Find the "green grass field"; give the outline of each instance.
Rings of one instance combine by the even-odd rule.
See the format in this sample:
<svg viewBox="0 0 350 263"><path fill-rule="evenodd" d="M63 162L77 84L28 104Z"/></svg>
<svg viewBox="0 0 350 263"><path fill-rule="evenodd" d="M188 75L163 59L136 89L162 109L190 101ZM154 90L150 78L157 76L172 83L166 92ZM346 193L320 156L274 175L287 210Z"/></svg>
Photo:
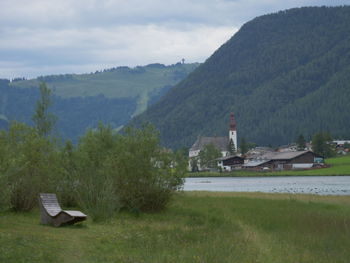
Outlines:
<svg viewBox="0 0 350 263"><path fill-rule="evenodd" d="M270 172L266 171L249 171L239 170L231 172L226 173L212 172L208 172L188 173L187 176L190 177L238 177L253 176L251 177L258 176L325 176L346 175L350 175L350 154L345 156L337 157L326 159L326 164L331 166L330 167L317 169L304 170L284 171L276 171Z"/></svg>
<svg viewBox="0 0 350 263"><path fill-rule="evenodd" d="M206 263L223 262L279 262L292 263L313 262L317 263L350 262L350 196L324 196L248 193L226 193L190 192L177 195L167 210L161 213L134 215L127 213L120 214L108 222L100 223L93 223L89 220L80 225L57 228L40 225L38 211L27 213L0 213L0 262L120 262L149 262L156 263L175 262Z"/></svg>

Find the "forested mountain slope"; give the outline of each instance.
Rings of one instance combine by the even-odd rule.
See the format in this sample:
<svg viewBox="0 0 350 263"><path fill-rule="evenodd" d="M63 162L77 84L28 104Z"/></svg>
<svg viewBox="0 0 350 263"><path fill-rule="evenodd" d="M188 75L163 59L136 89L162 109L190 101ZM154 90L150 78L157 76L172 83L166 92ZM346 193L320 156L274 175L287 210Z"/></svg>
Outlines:
<svg viewBox="0 0 350 263"><path fill-rule="evenodd" d="M42 81L53 90L53 104L51 110L59 118L55 129L60 136L74 140L84 133L86 129L96 127L99 121L110 124L115 128L123 126L134 116L144 111L148 106L157 101L174 85L183 79L195 68L199 65L198 63L188 64L177 63L173 65L167 66L160 64L151 64L147 66L133 68L119 67L89 74L71 74L46 76L31 80L15 79L14 81L0 80L0 119L4 120L0 128L6 127L7 121L14 120L21 121L30 124L36 101L39 97L38 85Z"/></svg>
<svg viewBox="0 0 350 263"><path fill-rule="evenodd" d="M160 131L164 145L174 148L191 145L198 135L227 135L229 112L235 112L239 136L262 145L275 145L293 142L300 133L307 137L320 130L331 132L335 136L350 137L350 6L342 7L309 7L293 9L259 17L247 23L227 42L218 49L205 63L200 66L183 81L168 92L161 100L131 122L133 124L152 121Z"/></svg>

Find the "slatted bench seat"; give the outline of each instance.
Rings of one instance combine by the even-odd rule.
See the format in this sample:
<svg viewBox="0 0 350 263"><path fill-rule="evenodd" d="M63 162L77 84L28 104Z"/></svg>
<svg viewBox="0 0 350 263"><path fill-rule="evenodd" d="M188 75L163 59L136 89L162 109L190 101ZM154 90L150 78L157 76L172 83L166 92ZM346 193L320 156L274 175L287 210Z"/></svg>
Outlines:
<svg viewBox="0 0 350 263"><path fill-rule="evenodd" d="M86 220L87 216L83 213L79 211L62 210L59 204L57 199L56 194L50 193L39 193L39 203L41 214L41 223L44 224L53 225L57 227L64 224L73 224L82 221Z"/></svg>

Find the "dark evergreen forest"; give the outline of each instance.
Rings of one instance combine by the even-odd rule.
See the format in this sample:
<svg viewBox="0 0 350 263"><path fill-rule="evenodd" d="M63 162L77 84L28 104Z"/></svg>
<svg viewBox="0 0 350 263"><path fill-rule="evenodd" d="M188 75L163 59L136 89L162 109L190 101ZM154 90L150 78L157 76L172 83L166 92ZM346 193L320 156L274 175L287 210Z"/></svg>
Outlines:
<svg viewBox="0 0 350 263"><path fill-rule="evenodd" d="M54 132L61 137L66 139L68 138L76 142L79 136L83 135L87 129L97 127L99 122L110 124L114 127L120 126L127 122L136 108L136 101L128 98L107 98L102 95L97 96L64 98L57 96L52 96L53 106L52 104L51 112L58 117ZM2 80L0 83L0 98L1 112L2 116L6 116L7 120L14 120L31 125L33 124L31 119L34 113L36 102L39 98L40 94L38 88L29 88L23 89L9 86L9 80ZM0 123L0 128L5 128L8 126L3 119Z"/></svg>
<svg viewBox="0 0 350 263"><path fill-rule="evenodd" d="M238 136L244 136L247 140L263 145L280 145L295 141L300 133L310 140L311 135L319 131L328 131L335 137L350 137L350 5L341 7L309 7L292 9L258 17L247 23L228 41L224 44L209 58L183 81L173 88L157 103L152 106L144 113L134 119L131 124L151 122L160 130L163 143L168 147L177 148L191 145L199 135L213 136L226 135L228 130L229 112L235 112L237 122Z"/></svg>

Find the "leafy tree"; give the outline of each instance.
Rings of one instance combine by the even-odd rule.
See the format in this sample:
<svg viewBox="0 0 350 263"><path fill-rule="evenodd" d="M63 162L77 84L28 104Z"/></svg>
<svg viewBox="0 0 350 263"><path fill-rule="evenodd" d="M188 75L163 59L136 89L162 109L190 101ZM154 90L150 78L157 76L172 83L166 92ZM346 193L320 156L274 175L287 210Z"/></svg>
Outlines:
<svg viewBox="0 0 350 263"><path fill-rule="evenodd" d="M41 97L37 103L37 107L33 119L35 126L34 128L22 123L12 122L7 132L2 132L0 141L4 142L1 149L6 151L6 155L0 154L1 170L0 180L2 185L6 186L7 197L10 202L10 207L16 210L23 211L30 211L37 203L37 197L40 192L47 192L56 190L57 181L59 181L59 174L58 155L56 146L48 136L53 126L55 117L50 115L47 111L50 104L50 92L43 82L40 87Z"/></svg>
<svg viewBox="0 0 350 263"><path fill-rule="evenodd" d="M312 140L312 149L315 153L320 155L324 155L324 146L326 142L324 140L323 134L321 133L317 133L313 135Z"/></svg>
<svg viewBox="0 0 350 263"><path fill-rule="evenodd" d="M53 145L50 140L39 135L35 129L25 124L15 122L11 124L9 131L4 135L7 142L7 159L4 173L6 176L6 185L11 191L11 207L16 210L23 211L30 211L37 203L37 199L39 192L45 192L54 191L55 183L57 179L56 175L57 159L56 152Z"/></svg>
<svg viewBox="0 0 350 263"><path fill-rule="evenodd" d="M58 167L57 167L59 175L59 179L57 183L57 188L56 192L61 204L64 206L72 207L78 205L77 199L78 183L78 177L76 160L77 156L76 150L74 146L70 140L66 141L64 146L58 153Z"/></svg>
<svg viewBox="0 0 350 263"><path fill-rule="evenodd" d="M182 147L176 151L178 152L178 153L182 155L185 159L188 159L189 149L188 147Z"/></svg>
<svg viewBox="0 0 350 263"><path fill-rule="evenodd" d="M306 146L306 141L303 135L301 134L300 134L297 139L296 144L297 142L297 149L298 151L302 151L305 150Z"/></svg>
<svg viewBox="0 0 350 263"><path fill-rule="evenodd" d="M110 126L100 124L97 130L90 130L81 139L75 153L78 186L79 203L91 216L95 220L102 220L110 217L121 208L126 208L134 212L162 210L168 204L174 192L182 187L183 179L188 163L180 152L173 153L159 146L158 132L151 126L146 126L141 129L128 128L125 134L114 134Z"/></svg>
<svg viewBox="0 0 350 263"><path fill-rule="evenodd" d="M77 185L78 203L91 217L95 221L103 220L110 217L121 208L115 189L114 184L115 179L111 171L107 170L106 163L113 150L117 143L117 137L110 126L104 126L101 122L96 130L89 129L86 133L80 140L75 153L75 163L74 163L77 175Z"/></svg>
<svg viewBox="0 0 350 263"><path fill-rule="evenodd" d="M46 83L42 82L39 87L40 91L40 98L37 102L36 106L35 113L32 118L33 121L35 125L35 127L37 131L40 136L48 136L50 133L56 121L56 116L51 113L47 112L52 103L51 98L51 90L47 88Z"/></svg>
<svg viewBox="0 0 350 263"><path fill-rule="evenodd" d="M134 211L155 211L163 209L168 203L174 192L182 187L184 175L188 164L186 160L182 157L181 153L173 153L159 146L159 134L153 126L146 125L141 129L127 128L124 136L119 137L117 146L109 157L108 167L111 174L114 174L115 181L115 189L122 206Z"/></svg>
<svg viewBox="0 0 350 263"><path fill-rule="evenodd" d="M236 154L236 147L232 139L230 139L228 147L228 151L230 155L232 155Z"/></svg>
<svg viewBox="0 0 350 263"><path fill-rule="evenodd" d="M200 161L200 166L203 168L216 168L217 166L217 161L214 159L221 157L221 152L216 148L214 144L208 144L204 146L204 148L200 151L199 155Z"/></svg>
<svg viewBox="0 0 350 263"><path fill-rule="evenodd" d="M328 133L320 132L315 134L314 134L312 138L312 148L315 153L322 156L327 157L325 158L331 157L335 155L335 151L332 144L332 138L330 134Z"/></svg>
<svg viewBox="0 0 350 263"><path fill-rule="evenodd" d="M240 147L242 156L243 155L247 153L248 149L248 145L245 138L243 136L240 141Z"/></svg>
<svg viewBox="0 0 350 263"><path fill-rule="evenodd" d="M6 173L10 164L9 151L9 146L7 140L7 135L5 131L0 131L0 184L2 189L0 192L0 212L8 209L11 208L11 189L9 184L8 183L8 177Z"/></svg>

